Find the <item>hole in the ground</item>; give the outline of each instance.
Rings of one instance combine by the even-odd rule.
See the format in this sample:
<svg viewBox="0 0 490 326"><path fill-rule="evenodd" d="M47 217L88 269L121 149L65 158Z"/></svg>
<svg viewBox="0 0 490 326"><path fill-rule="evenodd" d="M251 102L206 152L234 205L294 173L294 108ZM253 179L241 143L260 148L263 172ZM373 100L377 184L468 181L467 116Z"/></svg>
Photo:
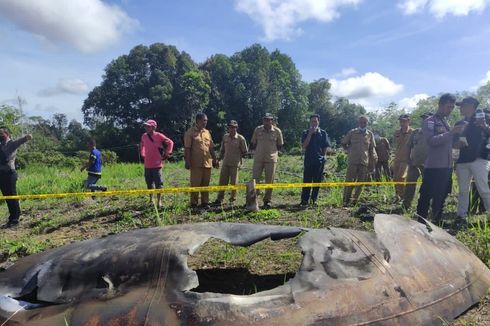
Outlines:
<svg viewBox="0 0 490 326"><path fill-rule="evenodd" d="M221 240L211 239L201 246L193 255L188 257L188 267L196 271L200 285L190 291L198 292L209 292L242 295L247 295L275 288L283 284L293 277L300 266L302 259L301 250L295 245L301 234L293 238L274 241L267 239L248 247L233 246Z"/></svg>

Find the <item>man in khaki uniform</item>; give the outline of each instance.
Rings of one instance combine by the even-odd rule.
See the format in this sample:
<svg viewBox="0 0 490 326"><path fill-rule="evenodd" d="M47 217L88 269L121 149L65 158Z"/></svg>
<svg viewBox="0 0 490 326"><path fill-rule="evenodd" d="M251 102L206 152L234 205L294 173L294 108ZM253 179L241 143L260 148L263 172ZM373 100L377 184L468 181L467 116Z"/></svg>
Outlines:
<svg viewBox="0 0 490 326"><path fill-rule="evenodd" d="M228 124L228 132L224 136L221 145L220 154L218 160L223 160L220 173L219 185L236 185L238 181L238 172L242 162L243 155L247 153L248 150L245 138L241 135L237 133L238 125L235 120L231 120ZM224 198L224 191L220 191L214 205L221 205ZM236 190L231 190L230 203L234 202L236 198Z"/></svg>
<svg viewBox="0 0 490 326"><path fill-rule="evenodd" d="M373 133L366 129L369 121L367 116L360 116L358 121L359 127L349 131L344 137L341 142L342 147L348 152L348 164L345 182L366 182L368 179L368 168L369 160L377 160L377 155L375 149L375 141ZM348 206L351 202L352 187L349 186L344 188L343 202L344 206ZM357 186L353 198L353 203L356 203L360 195L363 186Z"/></svg>
<svg viewBox="0 0 490 326"><path fill-rule="evenodd" d="M196 113L196 125L185 132L184 139L184 150L185 168L190 170L190 183L191 187L205 186L209 186L212 167L218 168L219 164L216 158L214 150L214 144L210 133L206 128L208 119L205 113ZM201 192L201 208L209 208L209 192ZM197 207L199 200L199 192L192 192L190 196L190 204L193 208Z"/></svg>
<svg viewBox="0 0 490 326"><path fill-rule="evenodd" d="M375 181L381 181L382 174L385 176L386 180L391 180L391 174L389 165L390 153L391 150L389 142L387 138L383 137L376 133L375 136L376 147L375 148L377 154L378 160L376 164Z"/></svg>
<svg viewBox="0 0 490 326"><path fill-rule="evenodd" d="M274 182L275 171L278 158L278 151L280 151L284 143L281 130L273 125L274 117L268 113L263 117L263 125L257 127L254 131L251 142L251 149L255 149L253 168L253 177L257 182L259 181L264 170L265 170L265 182L269 184ZM270 208L270 204L272 193L272 189L266 189L263 200L264 204L264 208Z"/></svg>
<svg viewBox="0 0 490 326"><path fill-rule="evenodd" d="M422 129L421 127L417 129L413 130L411 137L410 137L408 145L410 149L410 157L407 174L406 182L416 182L419 177L423 175L424 167L424 163L427 157L427 146ZM402 205L404 209L409 209L413 200L416 188L416 184L406 184L404 192ZM432 115L432 113L425 113L421 115L422 120L424 120Z"/></svg>
<svg viewBox="0 0 490 326"><path fill-rule="evenodd" d="M400 129L396 130L394 135L395 149L395 154L393 166L393 180L396 182L405 182L409 162L410 158L410 153L409 140L413 131L413 130L410 126L410 117L406 114L402 114L399 118ZM395 201L400 201L403 197L405 186L406 185L398 184L395 187L396 196L395 194Z"/></svg>

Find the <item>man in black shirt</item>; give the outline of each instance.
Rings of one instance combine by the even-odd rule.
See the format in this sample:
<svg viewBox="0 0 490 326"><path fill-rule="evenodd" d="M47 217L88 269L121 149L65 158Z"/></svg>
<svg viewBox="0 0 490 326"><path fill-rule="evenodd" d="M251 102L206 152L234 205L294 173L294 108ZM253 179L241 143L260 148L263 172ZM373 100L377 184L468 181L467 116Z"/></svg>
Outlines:
<svg viewBox="0 0 490 326"><path fill-rule="evenodd" d="M331 146L326 131L319 128L320 116L316 114L310 116L310 128L304 131L302 137L302 147L305 152L304 159L304 171L303 182L306 183L312 183L310 182L318 183L322 181L323 171L324 171L325 159L327 148ZM310 191L311 193L311 200L313 204L315 204L318 196L319 187L309 188L311 187L303 187L300 206L304 206L308 205L310 198Z"/></svg>
<svg viewBox="0 0 490 326"><path fill-rule="evenodd" d="M472 97L466 97L460 102L456 103L460 108L461 112L467 125L464 131L455 143L455 147L460 148L460 153L459 158L456 163L456 172L458 179L459 190L457 214L459 218L458 224L463 226L467 224L467 220L469 200L469 194L470 182L473 176L477 188L484 203L486 209L490 210L490 190L487 181L490 168L490 163L486 146L488 137L490 134L490 128L484 112L480 112L481 116L476 116L475 113L479 104L478 100Z"/></svg>

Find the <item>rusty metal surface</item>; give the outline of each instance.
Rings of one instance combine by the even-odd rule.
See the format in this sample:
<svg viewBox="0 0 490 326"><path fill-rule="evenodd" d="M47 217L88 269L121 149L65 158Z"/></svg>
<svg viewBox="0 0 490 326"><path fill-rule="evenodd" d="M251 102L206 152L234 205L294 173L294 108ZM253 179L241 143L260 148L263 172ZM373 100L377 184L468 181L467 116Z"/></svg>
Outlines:
<svg viewBox="0 0 490 326"><path fill-rule="evenodd" d="M7 320L6 325L105 325L268 325L440 325L443 319L451 321L485 295L490 284L490 270L456 239L427 221L432 231L423 224L399 216L378 214L374 220L375 233L335 228L327 229L307 229L249 224L211 223L182 225L138 230L94 240L79 242L24 258L0 274L0 325ZM277 240L296 236L306 230L297 243L303 253L301 267L294 277L282 285L269 290L249 295L235 295L209 292L201 293L190 291L198 285L197 273L187 267L187 258L211 237L223 240L235 245L247 246L267 238Z"/></svg>

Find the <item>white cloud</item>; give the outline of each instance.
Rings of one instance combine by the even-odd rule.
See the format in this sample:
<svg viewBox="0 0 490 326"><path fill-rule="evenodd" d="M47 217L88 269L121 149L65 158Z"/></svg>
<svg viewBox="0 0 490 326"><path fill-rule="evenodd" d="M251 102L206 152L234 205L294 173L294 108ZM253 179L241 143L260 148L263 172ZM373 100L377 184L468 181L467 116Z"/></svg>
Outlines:
<svg viewBox="0 0 490 326"><path fill-rule="evenodd" d="M438 18L442 18L447 15L462 16L466 16L472 11L481 12L485 9L486 5L490 3L490 0L403 0L399 2L399 6L405 14L409 15L421 12L427 9L435 16Z"/></svg>
<svg viewBox="0 0 490 326"><path fill-rule="evenodd" d="M343 80L331 79L331 91L334 96L343 97L354 100L359 99L367 99L375 97L387 97L392 96L400 92L403 88L403 84L397 84L388 78L376 72L369 72L361 76L351 77Z"/></svg>
<svg viewBox="0 0 490 326"><path fill-rule="evenodd" d="M415 94L415 95L411 97L407 97L403 98L399 101L398 106L401 108L407 109L411 109L415 108L420 100L422 100L426 99L430 97L429 95L424 93L419 93L421 94Z"/></svg>
<svg viewBox="0 0 490 326"><path fill-rule="evenodd" d="M363 0L236 0L236 9L248 15L257 23L261 26L265 34L265 39L271 41L277 39L284 39L288 40L302 34L302 29L296 26L302 22L309 20L314 20L322 22L329 22L339 16L339 8L347 6L355 6Z"/></svg>
<svg viewBox="0 0 490 326"><path fill-rule="evenodd" d="M348 67L341 70L341 72L337 73L332 76L332 78L344 78L357 74L357 70L356 69L352 67Z"/></svg>
<svg viewBox="0 0 490 326"><path fill-rule="evenodd" d="M46 97L54 96L64 94L83 94L87 93L88 89L88 85L83 81L79 79L61 79L55 87L46 88L39 91L38 94L39 96Z"/></svg>
<svg viewBox="0 0 490 326"><path fill-rule="evenodd" d="M78 0L74 1L58 0L0 0L0 16L11 22L19 28L38 36L51 43L64 43L69 44L84 52L94 52L116 43L122 35L138 26L138 22L130 17L116 5L109 5L100 0Z"/></svg>

